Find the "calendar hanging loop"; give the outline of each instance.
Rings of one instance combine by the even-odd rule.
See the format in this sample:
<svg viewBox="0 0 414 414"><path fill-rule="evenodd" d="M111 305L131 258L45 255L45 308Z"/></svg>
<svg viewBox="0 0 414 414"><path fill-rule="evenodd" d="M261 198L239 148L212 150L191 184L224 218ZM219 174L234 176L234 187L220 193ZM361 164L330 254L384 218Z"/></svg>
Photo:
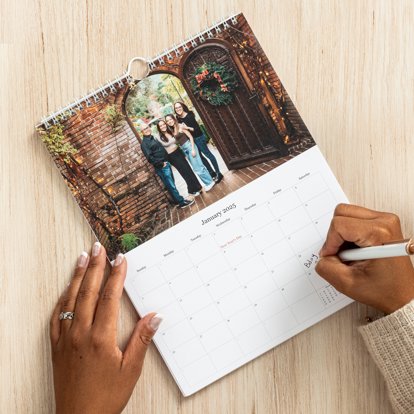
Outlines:
<svg viewBox="0 0 414 414"><path fill-rule="evenodd" d="M135 57L130 60L130 61L127 68L126 75L131 77L139 81L147 77L150 71L150 66L148 60L143 57ZM144 63L145 67L145 71L144 74L137 77L131 75L132 64L135 62L140 62L140 67L142 67Z"/></svg>

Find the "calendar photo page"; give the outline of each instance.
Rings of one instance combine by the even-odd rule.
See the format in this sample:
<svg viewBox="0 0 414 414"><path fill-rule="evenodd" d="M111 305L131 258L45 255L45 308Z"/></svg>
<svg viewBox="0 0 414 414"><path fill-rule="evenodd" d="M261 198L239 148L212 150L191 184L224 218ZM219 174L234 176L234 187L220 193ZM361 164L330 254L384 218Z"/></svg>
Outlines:
<svg viewBox="0 0 414 414"><path fill-rule="evenodd" d="M104 245L111 261L121 252L127 256L128 268L125 289L140 316L153 312L161 313L164 319L154 338L155 343L184 396L191 395L349 304L351 300L338 292L314 271L336 205L347 199L243 15L239 14L222 20L158 55L146 60L147 75L138 81L129 71L42 120L38 132L71 192L99 241Z"/></svg>

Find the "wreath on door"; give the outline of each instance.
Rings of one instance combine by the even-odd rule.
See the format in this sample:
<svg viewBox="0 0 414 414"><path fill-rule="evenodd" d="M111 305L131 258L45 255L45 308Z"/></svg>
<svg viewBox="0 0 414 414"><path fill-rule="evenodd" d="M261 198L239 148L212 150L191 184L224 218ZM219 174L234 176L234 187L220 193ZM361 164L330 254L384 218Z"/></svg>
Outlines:
<svg viewBox="0 0 414 414"><path fill-rule="evenodd" d="M227 105L233 102L234 92L238 85L236 72L228 69L223 65L212 62L210 63L206 63L196 69L190 81L194 95L206 101L215 106Z"/></svg>

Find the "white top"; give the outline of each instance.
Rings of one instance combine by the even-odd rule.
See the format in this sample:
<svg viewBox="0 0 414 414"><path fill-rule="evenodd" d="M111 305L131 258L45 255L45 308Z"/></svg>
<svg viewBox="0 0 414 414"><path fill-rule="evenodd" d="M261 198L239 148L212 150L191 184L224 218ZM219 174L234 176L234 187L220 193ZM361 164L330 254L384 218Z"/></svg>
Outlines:
<svg viewBox="0 0 414 414"><path fill-rule="evenodd" d="M160 137L156 137L157 141L161 143L161 144L166 150L168 154L169 154L175 151L178 147L176 140L174 137L169 138L167 142L163 141Z"/></svg>

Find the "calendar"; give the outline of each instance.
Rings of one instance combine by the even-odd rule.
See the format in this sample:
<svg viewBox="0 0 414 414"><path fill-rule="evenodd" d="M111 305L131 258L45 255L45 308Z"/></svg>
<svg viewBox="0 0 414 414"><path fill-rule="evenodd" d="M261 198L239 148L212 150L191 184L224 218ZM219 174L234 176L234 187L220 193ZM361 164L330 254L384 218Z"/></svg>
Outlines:
<svg viewBox="0 0 414 414"><path fill-rule="evenodd" d="M162 313L165 318L154 341L184 395L190 395L349 304L351 300L337 291L318 275L314 269L336 205L348 201L318 148L314 147L286 163L153 239L127 255L129 269L125 286L129 296L141 315L154 311Z"/></svg>
<svg viewBox="0 0 414 414"><path fill-rule="evenodd" d="M236 14L219 21L197 34L150 58L135 57L130 61L126 72L43 119L37 127L40 136L68 187L111 261L121 252L127 256L128 268L125 289L141 317L152 311L161 313L164 319L154 338L154 342L185 397L194 393L337 311L352 302L316 274L315 266L336 205L348 201L243 14ZM139 62L147 69L141 75L133 67Z"/></svg>

